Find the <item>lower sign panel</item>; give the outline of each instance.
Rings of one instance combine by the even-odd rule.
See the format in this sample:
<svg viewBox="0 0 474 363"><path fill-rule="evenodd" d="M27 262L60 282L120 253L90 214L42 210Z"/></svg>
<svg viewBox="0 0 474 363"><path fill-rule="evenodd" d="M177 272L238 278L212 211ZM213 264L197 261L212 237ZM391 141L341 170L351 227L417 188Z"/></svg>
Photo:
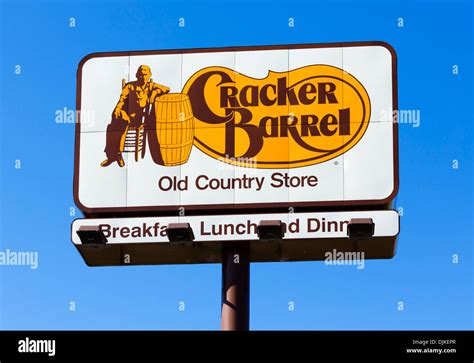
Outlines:
<svg viewBox="0 0 474 363"><path fill-rule="evenodd" d="M72 241L89 266L134 265L181 264L190 263L221 263L221 248L223 244L238 243L249 243L251 250L251 262L258 262L329 260L342 260L356 256L366 259L379 259L392 258L395 254L397 236L399 232L399 217L397 212L390 210L373 211L301 213L281 214L260 214L213 216L165 217L92 219L76 219L72 226ZM171 223L189 224L194 236L194 241L170 242L166 230ZM282 221L285 232L283 239L266 239L261 233L258 237L258 227L262 221ZM348 237L348 226L362 220L373 222L373 228L360 229L363 233ZM106 241L98 239L96 244L79 236L82 231L95 231L100 230ZM361 253L354 256L354 252Z"/></svg>

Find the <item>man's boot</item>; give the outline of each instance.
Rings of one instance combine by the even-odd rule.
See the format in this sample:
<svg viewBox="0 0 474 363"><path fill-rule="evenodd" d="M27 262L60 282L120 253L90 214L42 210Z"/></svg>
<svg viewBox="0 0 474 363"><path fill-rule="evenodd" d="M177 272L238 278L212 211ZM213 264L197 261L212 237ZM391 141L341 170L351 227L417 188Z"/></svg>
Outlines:
<svg viewBox="0 0 474 363"><path fill-rule="evenodd" d="M117 163L118 163L120 167L124 167L125 164L123 159L122 156L123 155L119 155L117 159Z"/></svg>
<svg viewBox="0 0 474 363"><path fill-rule="evenodd" d="M101 162L100 166L102 167L106 167L112 164L115 160L111 159L112 158L107 158L107 159L102 162Z"/></svg>

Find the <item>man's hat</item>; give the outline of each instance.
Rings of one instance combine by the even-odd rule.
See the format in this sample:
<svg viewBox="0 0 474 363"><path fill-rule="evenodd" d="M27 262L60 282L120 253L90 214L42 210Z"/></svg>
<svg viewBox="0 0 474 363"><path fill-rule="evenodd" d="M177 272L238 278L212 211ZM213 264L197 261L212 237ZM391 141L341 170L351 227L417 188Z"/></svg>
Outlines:
<svg viewBox="0 0 474 363"><path fill-rule="evenodd" d="M147 73L151 74L151 70L149 66L145 65L140 65L138 69L137 70L137 74L140 73L142 72L140 71L147 71Z"/></svg>

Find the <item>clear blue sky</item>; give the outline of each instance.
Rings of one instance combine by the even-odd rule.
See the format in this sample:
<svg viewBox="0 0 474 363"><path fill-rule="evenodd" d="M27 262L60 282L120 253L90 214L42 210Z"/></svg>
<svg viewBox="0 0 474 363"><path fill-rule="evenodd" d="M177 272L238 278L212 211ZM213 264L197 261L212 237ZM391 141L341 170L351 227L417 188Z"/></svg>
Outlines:
<svg viewBox="0 0 474 363"><path fill-rule="evenodd" d="M472 53L473 10L470 1L324 1L212 2L114 1L10 1L0 0L0 250L39 251L39 266L35 271L27 267L0 266L0 329L220 329L220 265L192 265L88 268L70 241L70 223L82 215L71 216L73 168L74 124L55 124L55 110L75 108L76 70L81 58L91 52L302 43L380 40L391 43L399 54L399 108L421 111L421 125L400 124L400 190L395 206L403 208L397 254L393 260L366 261L365 269L359 270L354 266L327 266L320 262L252 264L251 269L251 329L473 329L473 94ZM290 16L295 19L295 28L287 27ZM185 28L178 27L179 18L185 18ZM452 169L453 159L459 160L459 169ZM397 310L398 301L404 301L404 311ZM186 303L184 312L177 309L180 301ZM75 17L76 27L68 26L71 17ZM453 65L459 65L459 74L453 75ZM459 263L453 264L453 254L459 254ZM295 311L288 310L289 301L294 301ZM21 65L21 74L15 74L15 65ZM15 169L15 160L21 160L21 169ZM76 311L70 311L70 301L75 302ZM403 27L399 27L399 18L403 18Z"/></svg>

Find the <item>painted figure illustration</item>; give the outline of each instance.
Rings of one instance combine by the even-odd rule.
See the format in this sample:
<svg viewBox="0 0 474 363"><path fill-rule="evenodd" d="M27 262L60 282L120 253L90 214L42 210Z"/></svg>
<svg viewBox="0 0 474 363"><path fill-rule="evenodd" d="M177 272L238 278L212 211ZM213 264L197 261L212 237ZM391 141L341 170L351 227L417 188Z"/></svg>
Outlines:
<svg viewBox="0 0 474 363"><path fill-rule="evenodd" d="M136 76L137 80L127 83L123 79L120 98L113 112L111 121L107 128L105 152L107 159L101 163L101 167L107 167L116 161L121 168L125 165L122 155L126 147L133 146L137 156L139 151L144 153L146 136L145 125L151 115L152 107L156 98L170 92L168 87L153 82L151 78L152 74L150 67L146 65L141 65L136 72Z"/></svg>

